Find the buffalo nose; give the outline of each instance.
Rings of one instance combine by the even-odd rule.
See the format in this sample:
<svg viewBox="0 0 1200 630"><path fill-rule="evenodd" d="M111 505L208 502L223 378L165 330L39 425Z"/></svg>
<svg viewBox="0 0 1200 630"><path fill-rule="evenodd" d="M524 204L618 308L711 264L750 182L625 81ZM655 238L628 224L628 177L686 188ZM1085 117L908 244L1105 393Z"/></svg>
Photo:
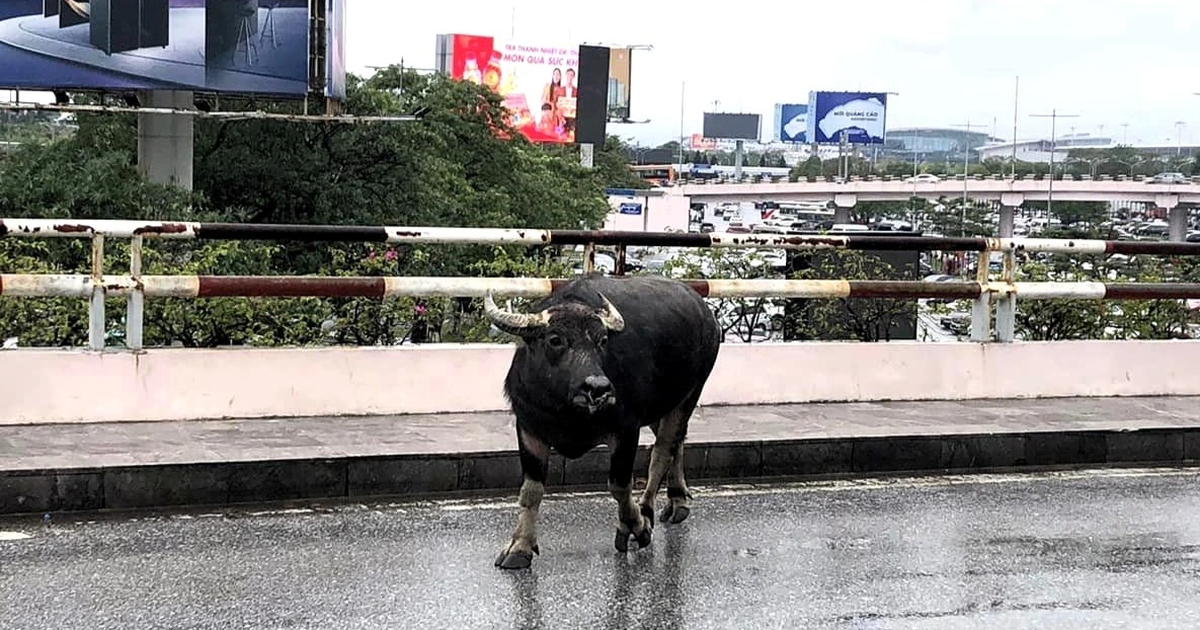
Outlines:
<svg viewBox="0 0 1200 630"><path fill-rule="evenodd" d="M582 386L583 393L591 400L598 400L612 393L613 389L612 384L607 378L603 376L594 375L586 377Z"/></svg>

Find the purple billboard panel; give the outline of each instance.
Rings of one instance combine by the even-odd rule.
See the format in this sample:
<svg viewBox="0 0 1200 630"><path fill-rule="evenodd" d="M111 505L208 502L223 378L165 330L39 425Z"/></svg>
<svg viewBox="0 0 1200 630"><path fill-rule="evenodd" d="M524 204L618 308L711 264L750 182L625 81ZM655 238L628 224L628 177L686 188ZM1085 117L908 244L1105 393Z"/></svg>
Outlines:
<svg viewBox="0 0 1200 630"><path fill-rule="evenodd" d="M170 89L302 97L308 92L310 9L306 0L25 0L0 0L0 88L86 90ZM340 32L329 41L341 41Z"/></svg>

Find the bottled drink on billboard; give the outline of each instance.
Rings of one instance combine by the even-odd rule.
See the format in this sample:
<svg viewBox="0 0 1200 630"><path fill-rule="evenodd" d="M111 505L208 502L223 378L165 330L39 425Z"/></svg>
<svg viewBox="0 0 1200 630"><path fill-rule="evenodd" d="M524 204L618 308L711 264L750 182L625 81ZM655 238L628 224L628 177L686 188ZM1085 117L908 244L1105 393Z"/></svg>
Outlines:
<svg viewBox="0 0 1200 630"><path fill-rule="evenodd" d="M501 84L502 74L501 62L502 54L500 51L493 51L488 64L484 72L484 85L493 90L498 92Z"/></svg>
<svg viewBox="0 0 1200 630"><path fill-rule="evenodd" d="M466 81L478 84L482 84L482 74L478 66L477 60L474 58L470 58L465 61L462 79Z"/></svg>

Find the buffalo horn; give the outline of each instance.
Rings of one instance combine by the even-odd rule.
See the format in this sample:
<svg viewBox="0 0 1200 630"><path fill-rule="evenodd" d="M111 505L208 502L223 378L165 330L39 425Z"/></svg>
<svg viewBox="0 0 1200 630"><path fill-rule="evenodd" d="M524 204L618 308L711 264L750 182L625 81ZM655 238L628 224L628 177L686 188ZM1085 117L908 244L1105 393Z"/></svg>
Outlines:
<svg viewBox="0 0 1200 630"><path fill-rule="evenodd" d="M498 307L490 291L485 295L484 302L485 312L497 328L510 334L519 335L532 329L543 327L548 324L548 314L543 312L534 314L515 313Z"/></svg>
<svg viewBox="0 0 1200 630"><path fill-rule="evenodd" d="M623 330L625 323L623 317L614 305L603 295L603 294L599 294L604 303L604 308L596 314L597 316L607 329L616 332Z"/></svg>

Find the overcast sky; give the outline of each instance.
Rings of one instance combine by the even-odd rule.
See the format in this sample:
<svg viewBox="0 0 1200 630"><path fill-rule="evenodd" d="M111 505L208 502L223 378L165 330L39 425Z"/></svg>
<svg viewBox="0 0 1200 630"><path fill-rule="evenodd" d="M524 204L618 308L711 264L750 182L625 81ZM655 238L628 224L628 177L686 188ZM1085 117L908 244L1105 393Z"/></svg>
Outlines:
<svg viewBox="0 0 1200 630"><path fill-rule="evenodd" d="M1009 139L1013 134L1014 77L1020 76L1017 137L1049 136L1050 120L1029 116L1054 110L1079 117L1059 119L1059 133L1082 132L1108 135L1119 142L1176 142L1176 121L1184 121L1183 142L1200 143L1200 56L1193 29L1200 24L1200 2L1184 0L930 0L843 0L829 3L787 1L662 3L626 0L587 3L461 0L450 3L408 3L391 0L348 0L346 60L350 71L366 75L368 66L404 62L412 67L433 66L436 33L492 35L537 45L652 44L653 51L634 51L631 116L648 124L610 125L610 132L651 145L677 138L683 133L699 133L704 110L742 111L762 114L764 139L769 135L775 102L806 102L809 90L863 90L899 93L889 97L888 127L964 125Z"/></svg>
<svg viewBox="0 0 1200 630"><path fill-rule="evenodd" d="M1058 132L1104 133L1122 142L1127 122L1129 142L1176 142L1176 121L1184 120L1183 142L1200 141L1200 55L1194 30L1200 23L1200 2L1181 0L1049 0L856 0L824 3L787 1L662 3L626 0L587 3L461 0L451 3L416 4L381 0L349 0L347 58L349 71L364 73L367 66L397 63L403 57L407 65L433 66L435 33L492 35L535 44L653 44L654 50L633 53L632 118L651 120L648 124L610 126L610 132L654 144L680 136L681 86L685 84L683 126L686 133L700 132L702 113L719 100L721 110L761 113L766 136L776 102L806 102L809 90L872 90L900 93L889 97L888 127L971 123L1007 139L1013 134L1014 77L1020 75L1018 137L1049 135L1050 120L1028 116L1053 110L1080 117L1059 120Z"/></svg>

